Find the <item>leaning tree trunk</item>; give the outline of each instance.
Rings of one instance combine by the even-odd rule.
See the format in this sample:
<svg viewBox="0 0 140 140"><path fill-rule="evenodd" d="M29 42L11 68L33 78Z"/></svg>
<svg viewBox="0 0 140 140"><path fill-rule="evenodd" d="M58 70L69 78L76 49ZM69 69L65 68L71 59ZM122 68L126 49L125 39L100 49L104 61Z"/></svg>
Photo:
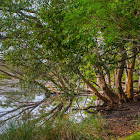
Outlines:
<svg viewBox="0 0 140 140"><path fill-rule="evenodd" d="M115 83L117 92L120 102L126 102L126 96L122 88L122 77L124 69L125 61L124 62L125 56L125 54L121 53L120 56L121 54L120 58L121 62L118 64L118 68L116 70Z"/></svg>
<svg viewBox="0 0 140 140"><path fill-rule="evenodd" d="M128 71L128 84L127 93L127 97L131 100L133 100L134 95L133 90L133 72L135 64L136 55L135 54L136 50L134 49L133 49L131 63L129 64Z"/></svg>
<svg viewBox="0 0 140 140"><path fill-rule="evenodd" d="M104 74L103 76L103 72L100 68L100 70L97 75L100 88L103 92L109 99L111 103L111 104L116 103L118 103L118 97L111 89L111 87L110 89L105 81Z"/></svg>
<svg viewBox="0 0 140 140"><path fill-rule="evenodd" d="M84 76L79 72L78 75L79 73L79 75L88 87L94 92L97 97L105 103L109 102L109 101L106 97L102 96L94 86L87 80L86 80Z"/></svg>

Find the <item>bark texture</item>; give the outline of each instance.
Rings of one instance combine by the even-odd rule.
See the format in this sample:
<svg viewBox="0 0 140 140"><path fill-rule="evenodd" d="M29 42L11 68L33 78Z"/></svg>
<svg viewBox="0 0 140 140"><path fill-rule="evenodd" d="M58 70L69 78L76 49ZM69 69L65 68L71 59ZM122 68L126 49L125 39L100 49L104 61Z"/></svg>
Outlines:
<svg viewBox="0 0 140 140"><path fill-rule="evenodd" d="M109 102L109 101L106 97L102 96L94 86L87 80L85 78L82 74L79 73L79 75L88 87L96 94L98 98L105 102Z"/></svg>
<svg viewBox="0 0 140 140"><path fill-rule="evenodd" d="M126 96L122 88L122 77L124 69L125 63L124 58L125 60L126 55L122 53L121 52L121 48L120 51L120 60L123 60L118 64L118 68L116 70L115 83L116 81L115 85L116 83L116 88L117 92L120 102L126 102Z"/></svg>
<svg viewBox="0 0 140 140"><path fill-rule="evenodd" d="M111 103L118 103L118 97L113 91L111 88L109 88L106 82L104 77L103 72L101 69L97 74L99 84L100 88L103 92L103 94L105 94L109 99Z"/></svg>
<svg viewBox="0 0 140 140"><path fill-rule="evenodd" d="M139 70L139 77L138 86L138 90L140 90L140 56L138 54L138 58Z"/></svg>
<svg viewBox="0 0 140 140"><path fill-rule="evenodd" d="M131 61L129 65L128 72L128 84L127 93L127 97L131 100L132 100L134 96L133 89L133 70L134 70L136 55L135 57L136 49L133 49L132 57Z"/></svg>

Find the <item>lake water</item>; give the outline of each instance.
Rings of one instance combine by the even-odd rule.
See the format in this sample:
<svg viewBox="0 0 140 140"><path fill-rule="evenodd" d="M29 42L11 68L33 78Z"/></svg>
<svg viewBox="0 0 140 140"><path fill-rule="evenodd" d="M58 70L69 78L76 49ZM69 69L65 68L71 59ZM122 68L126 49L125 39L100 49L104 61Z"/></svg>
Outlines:
<svg viewBox="0 0 140 140"><path fill-rule="evenodd" d="M42 101L45 97L45 93L37 88L38 89L34 90L33 91L27 88L21 89L19 85L18 84L19 81L15 79L11 79L13 80L4 80L0 81L0 121L8 120L10 117L12 120L12 116L15 116L14 119L19 119L17 120L23 119L27 119L26 117L32 117L36 118L44 113L48 112L50 110L56 106L57 102L58 101L55 101L51 103L51 98L49 102L50 103L45 102L34 109L32 110L32 106L29 106L32 104L38 103L38 102ZM71 109L67 110L70 115L70 119L74 119L78 121L80 121L84 118L89 114L83 111L72 111L72 108L78 108L78 105L81 107L82 105L87 106L92 103L92 105L97 103L92 97L88 97L88 99L85 95L84 97L80 97L78 100L78 104L75 101L73 104L71 108ZM28 111L31 110L31 116L27 115L27 113L26 109L29 108ZM30 105L28 106L17 109L18 107L25 106L25 105ZM15 111L11 111L14 109L15 109ZM20 115L17 114L21 113L20 114ZM4 114L6 115L3 115Z"/></svg>

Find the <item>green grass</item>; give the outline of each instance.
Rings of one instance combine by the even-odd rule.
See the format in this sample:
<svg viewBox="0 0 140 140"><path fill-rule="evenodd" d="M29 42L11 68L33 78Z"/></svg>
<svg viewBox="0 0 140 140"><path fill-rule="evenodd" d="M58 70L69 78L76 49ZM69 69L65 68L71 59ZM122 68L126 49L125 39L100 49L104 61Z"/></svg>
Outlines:
<svg viewBox="0 0 140 140"><path fill-rule="evenodd" d="M22 122L23 123L16 121L12 122L11 122L7 124L7 126L1 129L2 134L0 135L0 139L3 140L32 140L33 136L33 133L35 129L34 125L29 122L28 123Z"/></svg>
<svg viewBox="0 0 140 140"><path fill-rule="evenodd" d="M140 140L140 131L136 132L138 133L132 134L132 135L125 138L123 139L126 140Z"/></svg>
<svg viewBox="0 0 140 140"><path fill-rule="evenodd" d="M4 132L0 135L0 139L3 140L63 140L61 139L66 140L106 140L106 135L104 129L104 125L106 125L106 122L99 116L95 116L97 117L92 117L85 119L80 123L77 123L73 121L65 120L58 120L54 122L47 121L43 126L41 125L39 126L32 122L25 122L23 123L15 121L8 124L8 126L3 128L1 131Z"/></svg>

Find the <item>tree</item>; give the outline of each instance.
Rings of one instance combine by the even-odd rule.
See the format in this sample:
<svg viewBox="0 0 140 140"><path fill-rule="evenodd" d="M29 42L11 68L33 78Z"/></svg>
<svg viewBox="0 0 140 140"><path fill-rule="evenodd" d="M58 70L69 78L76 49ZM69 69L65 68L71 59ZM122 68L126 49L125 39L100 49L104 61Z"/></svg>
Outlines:
<svg viewBox="0 0 140 140"><path fill-rule="evenodd" d="M72 36L69 44L77 44L77 46L81 44L88 47L87 48L91 47L92 53L87 52L86 59L88 54L92 55L92 57L89 61L97 72L100 78L100 86L103 92L105 92L109 98L113 97L114 93L109 95L111 92L106 83L103 74L104 73L101 69L104 69L104 71L108 71L114 67L121 67L119 72L117 74L116 85L118 89L118 95L120 99L126 101L126 98L121 86L121 81L125 60L131 58L133 63L128 69L129 73L128 78L129 87L127 93L128 91L128 98L132 98L133 93L132 88L133 90L133 83L132 81L133 73L135 57L139 52L138 45L139 47L138 22L139 21L138 14L138 6L137 8L138 1L132 2L134 1L122 1L124 2L118 1L91 1L82 1L75 1L72 3L68 14L66 14L66 23L65 27L69 29L68 36ZM98 35L100 31L103 38L103 42L97 38L100 36ZM91 31L93 36L92 40L89 40ZM121 56L124 55L119 61L118 52ZM74 34L79 34L75 37L79 37L77 38L73 39ZM79 29L79 33L75 33L75 29ZM115 62L120 62L120 64L116 65ZM86 32L89 35L86 39ZM111 63L110 67L106 66ZM73 19L76 22L72 23ZM130 49L128 54L128 49ZM75 53L78 51L76 49ZM78 40L80 37L80 41Z"/></svg>
<svg viewBox="0 0 140 140"><path fill-rule="evenodd" d="M68 110L72 103L74 97L78 95L80 90L85 90L84 87L77 85L82 81L105 103L113 105L114 103L125 102L133 100L134 96L133 87L133 72L137 55L139 54L139 15L138 9L139 3L137 0L133 1L132 0L126 1L114 1L110 0L106 1L102 0L98 1L82 0L64 1L66 0L52 0L51 2L45 1L23 1L3 1L1 8L1 16L2 21L0 24L2 45L1 50L4 51L4 60L19 68L20 66L20 73L23 74L17 77L23 81L27 81L38 85L46 91L46 96L50 97L52 91L60 94L70 101L66 107L62 102L58 104L57 108L61 114ZM128 72L128 79L127 98L123 90L122 81L123 76L126 77L123 72L126 68ZM109 77L114 74L116 70L115 82L116 86L116 91L111 87L112 82ZM126 66L125 68L127 60L131 61L127 68ZM52 84L56 86L56 88L52 88ZM106 79L106 74L108 77L108 82Z"/></svg>

